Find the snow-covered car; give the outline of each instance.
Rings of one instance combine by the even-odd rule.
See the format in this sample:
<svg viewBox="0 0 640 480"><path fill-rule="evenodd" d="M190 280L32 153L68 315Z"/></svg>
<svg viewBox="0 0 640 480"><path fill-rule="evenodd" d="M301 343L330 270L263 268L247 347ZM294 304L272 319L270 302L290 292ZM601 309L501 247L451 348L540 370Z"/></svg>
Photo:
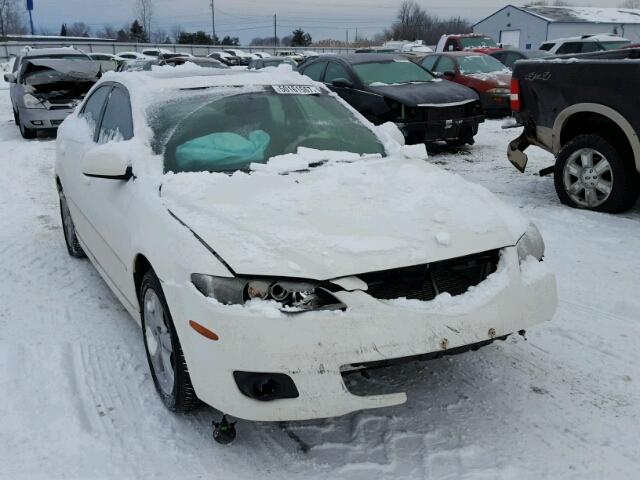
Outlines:
<svg viewBox="0 0 640 480"><path fill-rule="evenodd" d="M134 51L127 51L123 52L118 52L117 57L121 60L152 60L156 57L151 56L148 56L142 53Z"/></svg>
<svg viewBox="0 0 640 480"><path fill-rule="evenodd" d="M254 55L239 49L227 49L223 51L228 54L236 57L240 60L240 64L244 66L248 66L251 60L255 59Z"/></svg>
<svg viewBox="0 0 640 480"><path fill-rule="evenodd" d="M149 57L153 57L157 58L164 54L169 54L173 53L172 51L167 49L161 48L151 48L149 49L143 49L141 53L146 56Z"/></svg>
<svg viewBox="0 0 640 480"><path fill-rule="evenodd" d="M427 162L425 146L404 146L392 139L402 137L392 124L375 127L325 87L286 69L253 72L228 70L197 76L203 69L161 67L149 72L104 75L78 110L63 123L58 136L55 172L67 250L74 257L88 257L119 300L141 326L153 383L166 406L174 412L195 408L198 399L233 417L266 421L297 420L337 416L359 410L405 403L406 393L382 391L365 397L352 393L344 377L355 370L415 357L458 353L477 348L551 318L556 307L556 280L543 261L544 242L535 227L484 189Z"/></svg>

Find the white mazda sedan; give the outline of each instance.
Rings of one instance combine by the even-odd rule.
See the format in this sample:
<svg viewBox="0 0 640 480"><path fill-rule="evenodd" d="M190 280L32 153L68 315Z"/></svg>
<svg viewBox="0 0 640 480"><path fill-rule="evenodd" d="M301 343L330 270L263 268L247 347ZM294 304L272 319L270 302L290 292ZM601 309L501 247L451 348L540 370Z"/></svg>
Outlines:
<svg viewBox="0 0 640 480"><path fill-rule="evenodd" d="M353 393L344 378L357 370L414 359L423 359L475 349L553 317L557 302L555 279L543 262L544 242L535 227L484 189L428 163L424 146L404 146L393 139L402 137L392 124L375 127L322 85L285 68L251 72L161 67L150 72L106 73L58 131L56 177L67 249L73 257L87 256L141 328L152 377L159 395L171 411L188 411L202 401L226 414L249 420L279 421L332 417L363 409L391 406L406 402L406 393L384 390L367 395Z"/></svg>

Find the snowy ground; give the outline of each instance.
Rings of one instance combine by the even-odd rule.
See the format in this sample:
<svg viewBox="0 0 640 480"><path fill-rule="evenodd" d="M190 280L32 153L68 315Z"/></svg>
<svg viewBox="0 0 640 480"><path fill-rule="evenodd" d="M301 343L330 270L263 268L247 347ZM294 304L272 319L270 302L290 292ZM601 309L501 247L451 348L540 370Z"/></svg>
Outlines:
<svg viewBox="0 0 640 480"><path fill-rule="evenodd" d="M53 179L54 141L23 141L12 122L7 90L0 92L0 479L191 478L423 478L446 479L636 478L640 469L640 370L637 353L640 334L640 205L627 214L615 216L575 211L558 204L551 180L532 173L547 165L550 156L532 149L531 171L523 177L505 161L505 144L519 132L500 130L500 120L483 124L475 146L456 153L436 153L430 160L482 184L533 218L547 240L547 260L557 273L561 303L555 320L530 331L527 341L516 337L476 352L424 364L403 366L381 379L409 392L407 405L317 422L278 424L239 422L239 439L229 448L212 443L210 425L219 415L208 407L186 417L168 414L155 394L143 353L141 333L88 262L69 258L64 246Z"/></svg>

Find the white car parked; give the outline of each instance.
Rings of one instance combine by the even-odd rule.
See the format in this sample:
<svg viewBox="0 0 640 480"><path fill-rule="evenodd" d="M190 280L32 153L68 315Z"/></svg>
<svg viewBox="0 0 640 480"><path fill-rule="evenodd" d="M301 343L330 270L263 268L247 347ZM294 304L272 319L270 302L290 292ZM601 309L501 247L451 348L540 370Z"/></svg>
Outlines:
<svg viewBox="0 0 640 480"><path fill-rule="evenodd" d="M117 55L118 59L123 60L121 59L130 60L147 60L155 58L152 56L148 56L142 53L134 51L124 51L126 52L121 52L117 53Z"/></svg>
<svg viewBox="0 0 640 480"><path fill-rule="evenodd" d="M223 412L243 419L273 421L332 417L363 409L397 405L406 401L405 393L384 391L367 397L351 393L344 378L355 370L418 357L456 353L480 347L553 317L556 306L556 280L542 261L545 245L537 229L483 188L428 163L424 146L402 146L393 139L402 137L393 125L375 127L322 85L285 68L259 72L162 68L147 72L106 74L59 130L55 170L67 249L73 257L87 256L141 328L153 380L161 398L171 411L188 411L201 400Z"/></svg>
<svg viewBox="0 0 640 480"><path fill-rule="evenodd" d="M547 51L552 54L561 55L586 53L624 48L631 43L630 40L611 34L601 34L599 35L586 35L574 37L563 38L547 41L540 45L539 50Z"/></svg>

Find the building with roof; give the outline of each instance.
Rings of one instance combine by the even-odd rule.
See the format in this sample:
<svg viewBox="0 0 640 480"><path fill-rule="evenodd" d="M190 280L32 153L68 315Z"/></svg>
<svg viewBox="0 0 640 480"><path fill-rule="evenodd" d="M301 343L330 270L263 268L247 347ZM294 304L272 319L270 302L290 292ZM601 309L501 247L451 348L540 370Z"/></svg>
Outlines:
<svg viewBox="0 0 640 480"><path fill-rule="evenodd" d="M640 43L640 10L619 8L535 6L519 7L512 5L508 5L473 25L474 32L487 34L494 38L499 43L523 49L537 49L544 41L560 38L594 34L603 34L608 33L618 35L629 39L634 43Z"/></svg>

